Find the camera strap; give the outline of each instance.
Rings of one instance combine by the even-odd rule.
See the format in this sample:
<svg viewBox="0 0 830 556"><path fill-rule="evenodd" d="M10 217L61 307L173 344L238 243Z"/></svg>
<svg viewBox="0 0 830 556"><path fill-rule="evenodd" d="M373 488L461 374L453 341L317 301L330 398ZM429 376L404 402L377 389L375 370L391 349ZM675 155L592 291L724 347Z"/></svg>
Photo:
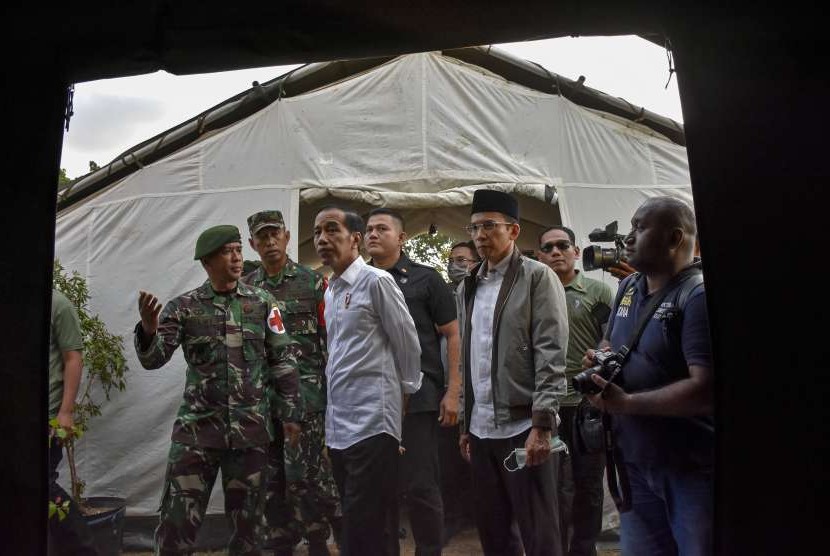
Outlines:
<svg viewBox="0 0 830 556"><path fill-rule="evenodd" d="M615 441L612 425L612 416L604 411L602 417L605 432L606 468L606 476L610 493L619 512L624 512L631 509L631 495L629 479L623 463L617 466L617 461L622 462L621 453ZM693 264L674 276L658 294L654 295L640 315L636 325L628 341L617 350L621 357L618 367L608 380L609 384L613 381L622 369L630 353L635 349L644 329L669 292L673 291L676 286L685 282L692 277L701 277L702 270L699 264ZM639 274L631 281L631 286L626 285L626 289L636 288L643 275Z"/></svg>

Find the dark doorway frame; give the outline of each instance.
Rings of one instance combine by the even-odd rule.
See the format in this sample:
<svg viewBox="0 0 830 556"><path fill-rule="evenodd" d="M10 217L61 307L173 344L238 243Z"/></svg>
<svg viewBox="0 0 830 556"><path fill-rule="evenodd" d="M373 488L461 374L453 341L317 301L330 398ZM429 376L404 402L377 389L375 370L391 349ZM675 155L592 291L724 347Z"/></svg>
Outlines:
<svg viewBox="0 0 830 556"><path fill-rule="evenodd" d="M635 6L606 2L506 2L492 5L426 1L394 5L376 0L348 3L328 1L271 3L256 8L217 2L68 3L50 8L29 4L6 8L5 143L5 255L0 263L4 328L0 360L5 516L2 543L22 554L45 554L46 360L54 233L55 197L68 85L73 82L166 69L177 74L343 58L353 58L569 35L640 34L661 42L670 36L681 94L691 175L704 260L717 374L717 549L720 554L808 553L821 529L821 484L825 467L823 410L829 365L822 345L825 314L821 243L826 237L828 176L823 149L829 95L818 15L790 5L753 6L751 13L718 5L679 6L643 2Z"/></svg>

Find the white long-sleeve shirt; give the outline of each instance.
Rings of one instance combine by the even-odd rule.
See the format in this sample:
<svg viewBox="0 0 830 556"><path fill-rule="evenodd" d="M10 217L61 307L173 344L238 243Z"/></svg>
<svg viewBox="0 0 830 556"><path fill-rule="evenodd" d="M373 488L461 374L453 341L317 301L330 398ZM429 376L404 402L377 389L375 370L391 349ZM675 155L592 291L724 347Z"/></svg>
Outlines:
<svg viewBox="0 0 830 556"><path fill-rule="evenodd" d="M420 347L416 329L402 293L388 272L367 265L359 256L341 275L332 279L325 294L325 316L328 338L326 433L326 445L333 449L345 449L362 440L381 433L387 433L400 441L402 424L402 393L412 394L420 388L423 375L420 369Z"/></svg>

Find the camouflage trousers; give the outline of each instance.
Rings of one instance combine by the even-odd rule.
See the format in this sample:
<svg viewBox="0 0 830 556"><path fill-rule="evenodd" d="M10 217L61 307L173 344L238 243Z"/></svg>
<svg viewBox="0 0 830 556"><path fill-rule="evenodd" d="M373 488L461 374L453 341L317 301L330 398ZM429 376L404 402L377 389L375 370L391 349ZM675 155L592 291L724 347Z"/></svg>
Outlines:
<svg viewBox="0 0 830 556"><path fill-rule="evenodd" d="M338 490L332 476L330 461L324 456L325 444L324 413L314 413L303 422L298 446L293 448L282 440L282 423L275 421L275 439L269 452L269 477L264 518L265 528L265 546L271 548L291 548L305 538L310 541L328 539L330 532L330 523L338 520L342 515Z"/></svg>
<svg viewBox="0 0 830 556"><path fill-rule="evenodd" d="M212 449L186 445L173 441L169 455L164 489L160 506L160 522L155 533L156 555L179 554L190 554L193 549L198 531L202 523L218 471L222 470L222 485L225 498L225 513L229 523L231 533L228 549L229 555L260 555L260 526L265 499L263 486L267 480L268 447L264 446L241 449Z"/></svg>

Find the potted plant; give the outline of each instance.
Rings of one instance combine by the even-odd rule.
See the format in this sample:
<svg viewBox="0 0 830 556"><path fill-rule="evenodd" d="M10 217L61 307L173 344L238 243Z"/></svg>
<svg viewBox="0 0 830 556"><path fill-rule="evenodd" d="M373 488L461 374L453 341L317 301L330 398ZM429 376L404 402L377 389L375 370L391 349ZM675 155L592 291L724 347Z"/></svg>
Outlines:
<svg viewBox="0 0 830 556"><path fill-rule="evenodd" d="M83 358L86 381L82 383L79 397L74 408L74 426L72 431L67 431L58 426L56 418L49 422L52 433L60 438L65 451L71 484L71 496L93 533L98 550L100 555L120 554L126 503L124 498L98 497L84 497L85 482L78 474L75 455L76 442L88 429L92 419L101 415L102 404L109 400L113 390L123 391L126 386L126 361L123 350L123 338L109 332L98 315L91 315L87 307L89 293L86 281L77 271L68 276L59 261L55 261L53 285L72 302L78 313L84 344ZM50 518L61 519L66 507L60 502L56 505L50 501Z"/></svg>

